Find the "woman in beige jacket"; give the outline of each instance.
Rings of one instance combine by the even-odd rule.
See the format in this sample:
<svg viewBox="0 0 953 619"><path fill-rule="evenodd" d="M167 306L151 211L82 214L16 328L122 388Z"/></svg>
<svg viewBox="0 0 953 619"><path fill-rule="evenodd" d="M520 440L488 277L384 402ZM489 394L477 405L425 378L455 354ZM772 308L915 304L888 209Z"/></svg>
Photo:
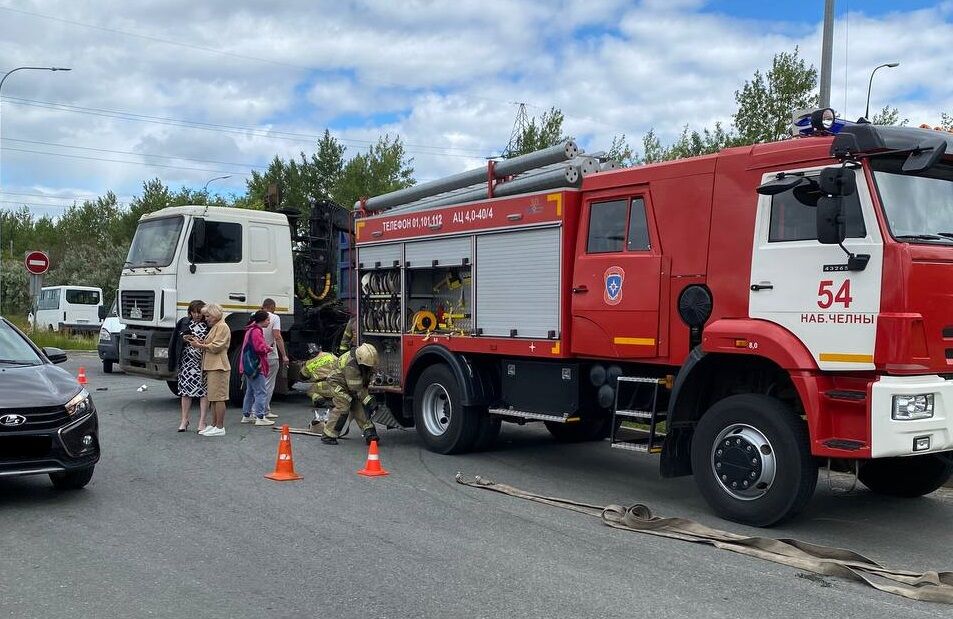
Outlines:
<svg viewBox="0 0 953 619"><path fill-rule="evenodd" d="M223 310L220 305L212 303L204 306L202 310L210 329L204 341L192 340L190 344L205 351L202 364L206 382L208 401L213 414L213 423L200 433L205 437L225 436L224 422L226 402L229 398L229 382L231 367L228 357L231 335L229 327L223 320Z"/></svg>

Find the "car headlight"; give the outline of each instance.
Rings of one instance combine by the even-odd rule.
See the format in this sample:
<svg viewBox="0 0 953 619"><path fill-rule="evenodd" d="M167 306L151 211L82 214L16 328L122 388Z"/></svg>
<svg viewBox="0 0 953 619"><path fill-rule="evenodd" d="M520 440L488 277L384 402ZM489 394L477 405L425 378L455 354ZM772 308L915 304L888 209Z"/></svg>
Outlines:
<svg viewBox="0 0 953 619"><path fill-rule="evenodd" d="M934 417L934 402L935 394L929 394L894 395L892 400L893 404L892 409L892 420L911 420L926 419Z"/></svg>
<svg viewBox="0 0 953 619"><path fill-rule="evenodd" d="M65 406L67 413L74 417L80 417L92 411L93 407L89 392L85 389L82 389L79 393L70 400Z"/></svg>
<svg viewBox="0 0 953 619"><path fill-rule="evenodd" d="M168 352L168 348L162 347L156 347L154 350L154 357L157 359L168 359L169 354Z"/></svg>
<svg viewBox="0 0 953 619"><path fill-rule="evenodd" d="M99 342L109 342L111 339L111 335L106 328L102 328L99 335Z"/></svg>

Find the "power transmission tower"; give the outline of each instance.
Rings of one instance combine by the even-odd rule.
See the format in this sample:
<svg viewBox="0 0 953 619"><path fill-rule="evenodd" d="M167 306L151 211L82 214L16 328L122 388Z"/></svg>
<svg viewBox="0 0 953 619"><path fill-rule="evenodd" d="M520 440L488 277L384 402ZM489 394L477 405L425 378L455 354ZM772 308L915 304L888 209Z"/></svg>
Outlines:
<svg viewBox="0 0 953 619"><path fill-rule="evenodd" d="M521 138L530 124L527 114L525 102L510 102L518 106L518 110L511 134L507 144L502 153L502 158L509 158L519 153L520 144Z"/></svg>

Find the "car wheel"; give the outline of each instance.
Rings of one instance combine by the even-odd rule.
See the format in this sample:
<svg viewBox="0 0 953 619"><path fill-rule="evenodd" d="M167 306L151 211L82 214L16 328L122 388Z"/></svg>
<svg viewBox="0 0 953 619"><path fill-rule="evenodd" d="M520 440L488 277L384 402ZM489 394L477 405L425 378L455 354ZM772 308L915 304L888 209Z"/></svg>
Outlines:
<svg viewBox="0 0 953 619"><path fill-rule="evenodd" d="M177 397L179 397L178 385L177 381L166 381L167 386L172 394Z"/></svg>
<svg viewBox="0 0 953 619"><path fill-rule="evenodd" d="M817 479L817 465L810 452L806 423L785 404L774 398L756 394L729 396L715 404L703 415L694 432L691 449L693 472L700 492L715 512L725 519L754 526L770 526L797 514L807 503L815 490Z"/></svg>
<svg viewBox="0 0 953 619"><path fill-rule="evenodd" d="M449 368L444 365L434 365L425 369L421 375L414 390L414 409L415 425L418 433L429 450L442 454L463 453L471 450L476 440L480 424L479 411L462 406L460 394L460 387Z"/></svg>
<svg viewBox="0 0 953 619"><path fill-rule="evenodd" d="M54 487L58 490L77 490L86 486L91 479L94 471L94 465L89 467L60 473L51 473L49 476Z"/></svg>
<svg viewBox="0 0 953 619"><path fill-rule="evenodd" d="M103 362L103 369L104 373L108 374L112 373L113 369L114 362L105 360Z"/></svg>
<svg viewBox="0 0 953 619"><path fill-rule="evenodd" d="M484 410L480 412L479 427L473 449L476 451L486 451L492 449L496 441L501 430L502 421L500 417L494 416Z"/></svg>
<svg viewBox="0 0 953 619"><path fill-rule="evenodd" d="M861 465L858 475L859 480L873 492L894 497L913 498L930 494L944 485L953 475L953 457L949 454L933 454L898 458L887 458L870 460Z"/></svg>
<svg viewBox="0 0 953 619"><path fill-rule="evenodd" d="M583 416L578 422L561 423L557 422L544 422L547 429L556 441L567 443L601 440L609 436L612 422L611 416L607 415Z"/></svg>

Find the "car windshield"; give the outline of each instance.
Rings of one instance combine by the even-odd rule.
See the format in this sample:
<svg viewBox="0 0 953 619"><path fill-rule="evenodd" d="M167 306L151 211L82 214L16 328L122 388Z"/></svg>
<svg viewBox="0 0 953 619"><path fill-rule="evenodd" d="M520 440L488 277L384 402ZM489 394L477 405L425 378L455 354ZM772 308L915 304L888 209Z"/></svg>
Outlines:
<svg viewBox="0 0 953 619"><path fill-rule="evenodd" d="M172 262L183 224L183 217L168 217L141 222L136 231L127 258L125 266L131 268L152 266L157 267L167 266Z"/></svg>
<svg viewBox="0 0 953 619"><path fill-rule="evenodd" d="M905 174L901 172L903 158L889 157L871 161L873 173L891 232L896 239L901 241L946 244L953 244L953 165L946 163L937 165L930 169L916 174Z"/></svg>
<svg viewBox="0 0 953 619"><path fill-rule="evenodd" d="M0 365L6 366L11 365L40 365L42 360L27 340L6 321L0 319Z"/></svg>

